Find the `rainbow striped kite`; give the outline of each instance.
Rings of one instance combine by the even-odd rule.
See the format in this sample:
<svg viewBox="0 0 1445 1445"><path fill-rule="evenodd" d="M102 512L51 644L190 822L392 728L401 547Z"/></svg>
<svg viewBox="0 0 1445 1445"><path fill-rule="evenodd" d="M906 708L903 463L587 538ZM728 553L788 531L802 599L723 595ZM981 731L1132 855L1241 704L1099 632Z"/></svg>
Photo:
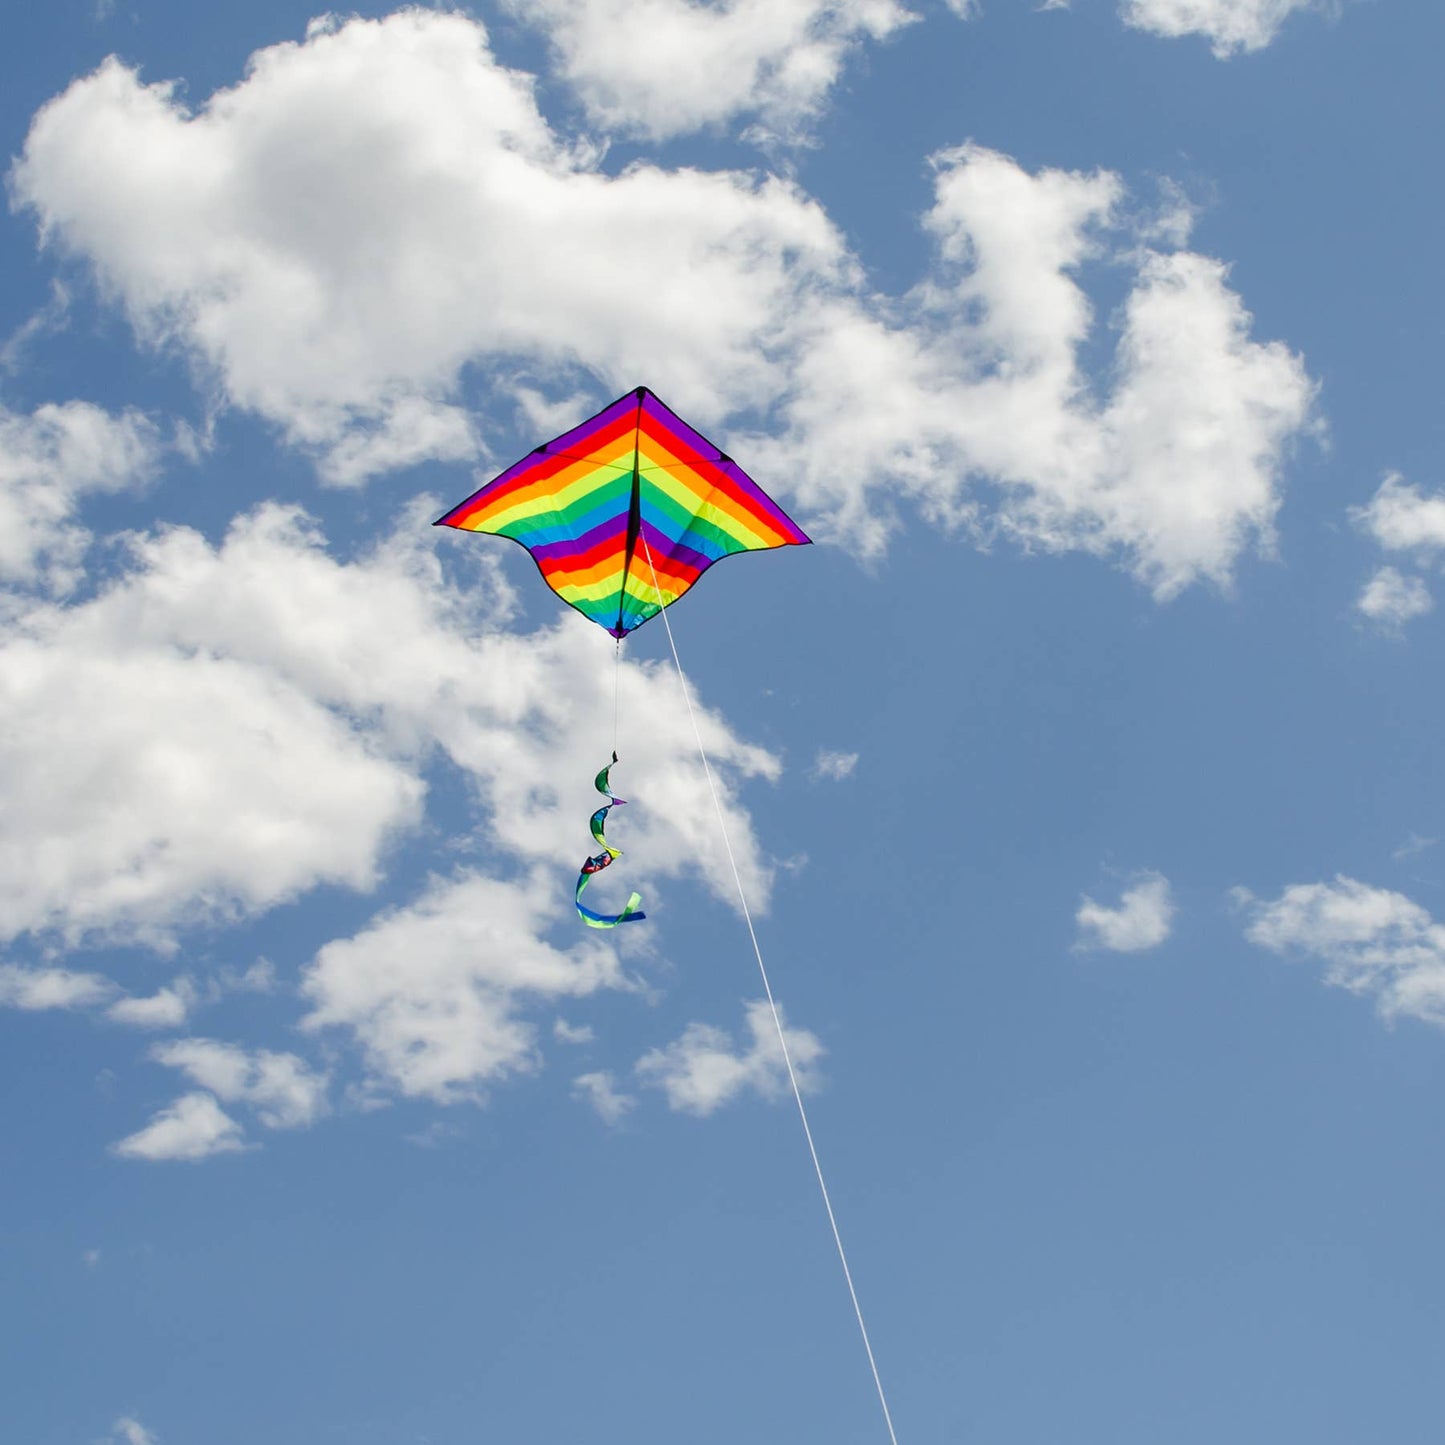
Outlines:
<svg viewBox="0 0 1445 1445"><path fill-rule="evenodd" d="M565 601L619 640L682 596L715 561L732 554L809 543L809 537L727 456L684 422L645 387L639 387L571 430L539 447L443 516L435 524L508 537L527 548L546 582Z"/></svg>

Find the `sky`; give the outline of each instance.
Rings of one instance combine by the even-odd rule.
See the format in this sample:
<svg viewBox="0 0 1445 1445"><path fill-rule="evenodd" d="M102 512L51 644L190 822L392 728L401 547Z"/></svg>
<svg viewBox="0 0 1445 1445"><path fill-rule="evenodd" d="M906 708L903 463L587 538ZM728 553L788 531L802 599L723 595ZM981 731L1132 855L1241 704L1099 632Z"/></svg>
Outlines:
<svg viewBox="0 0 1445 1445"><path fill-rule="evenodd" d="M0 1309L0 1435L25 1445L404 1445L790 1441L924 1445L1197 1445L1437 1440L1445 1001L1437 598L1445 554L1438 137L1445 11L1389 0L501 0L464 10L72 0L5 11L1 98L7 207L0 230ZM520 547L430 523L526 451L643 384L741 463L815 541L719 565L667 614L689 695L658 620L622 648L550 594ZM642 893L646 922L590 931L571 902L616 718L619 865L591 885L599 907ZM886 1396L885 1418L829 1227L697 743L704 745Z"/></svg>

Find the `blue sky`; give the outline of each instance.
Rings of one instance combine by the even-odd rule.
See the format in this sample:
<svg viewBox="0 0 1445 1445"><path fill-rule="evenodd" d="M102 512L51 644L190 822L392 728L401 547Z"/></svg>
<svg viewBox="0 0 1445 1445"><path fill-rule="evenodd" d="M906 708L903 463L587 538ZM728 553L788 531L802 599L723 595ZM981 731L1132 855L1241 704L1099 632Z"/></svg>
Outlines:
<svg viewBox="0 0 1445 1445"><path fill-rule="evenodd" d="M556 601L517 548L428 524L521 453L641 382L728 450L819 543L719 566L671 614L900 1442L1012 1445L1435 1440L1445 997L1435 600L1445 539L1438 390L1440 200L1432 176L1445 16L1388 0L951 0L557 0L327 17L280 2L225 9L117 1L9 14L0 112L8 158L0 322L0 1074L2 1434L28 1445L446 1445L462 1441L888 1441L661 624L629 638L619 676L619 868L593 885L603 901L641 891L648 922L610 935L580 928L569 897L612 728L612 642Z"/></svg>

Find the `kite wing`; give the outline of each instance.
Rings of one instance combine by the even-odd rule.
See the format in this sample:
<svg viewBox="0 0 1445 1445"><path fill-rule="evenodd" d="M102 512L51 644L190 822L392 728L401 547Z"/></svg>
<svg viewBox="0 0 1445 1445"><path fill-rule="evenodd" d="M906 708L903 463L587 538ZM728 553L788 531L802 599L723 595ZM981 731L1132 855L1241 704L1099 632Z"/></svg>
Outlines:
<svg viewBox="0 0 1445 1445"><path fill-rule="evenodd" d="M620 639L682 596L716 560L736 553L809 543L809 537L728 457L679 418L647 388L640 387L618 399L589 420L536 449L442 517L435 524L510 537L528 549L548 585L570 605Z"/></svg>

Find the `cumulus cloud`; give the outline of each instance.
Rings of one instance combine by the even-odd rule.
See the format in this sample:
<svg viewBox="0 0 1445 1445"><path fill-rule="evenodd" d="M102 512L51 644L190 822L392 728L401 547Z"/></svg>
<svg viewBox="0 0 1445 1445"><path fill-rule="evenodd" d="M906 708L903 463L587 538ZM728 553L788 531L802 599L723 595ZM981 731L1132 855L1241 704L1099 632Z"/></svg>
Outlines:
<svg viewBox="0 0 1445 1445"><path fill-rule="evenodd" d="M46 238L89 259L145 339L182 345L234 402L276 420L293 443L316 450L329 479L345 483L399 457L462 459L480 446L455 402L461 367L475 360L594 364L613 352L607 373L669 376L669 397L689 408L731 372L731 390L757 374L756 339L772 325L792 269L828 271L841 260L841 242L818 208L781 181L638 166L613 179L599 172L594 155L556 138L536 109L530 78L496 64L482 26L463 17L413 9L376 21L358 20L254 55L246 80L191 114L173 84L148 85L112 59L39 112L12 178L16 197L37 214Z"/></svg>
<svg viewBox="0 0 1445 1445"><path fill-rule="evenodd" d="M1399 473L1390 473L1384 479L1371 500L1365 507L1352 509L1351 517L1383 550L1395 552L1412 552L1429 559L1445 548L1445 493L1426 494L1417 486L1407 483Z"/></svg>
<svg viewBox="0 0 1445 1445"><path fill-rule="evenodd" d="M740 1048L726 1031L710 1025L690 1022L680 1038L665 1047L649 1051L635 1064L640 1081L663 1090L672 1109L704 1117L745 1094L752 1093L771 1100L788 1092L788 1074L783 1048L767 1001L750 1001L745 1008L746 1041ZM817 1086L816 1065L826 1050L813 1033L784 1025L787 1048L800 1089L805 1092Z"/></svg>
<svg viewBox="0 0 1445 1445"><path fill-rule="evenodd" d="M1373 622L1387 630L1397 630L1410 620L1429 612L1434 606L1433 598L1424 580L1416 576L1406 576L1391 565L1378 569L1367 582L1356 602L1358 610Z"/></svg>
<svg viewBox="0 0 1445 1445"><path fill-rule="evenodd" d="M1298 11L1319 8L1319 0L1122 0L1120 12L1126 24L1167 38L1196 34L1208 40L1215 56L1222 59L1242 51L1256 51L1271 43L1288 17Z"/></svg>
<svg viewBox="0 0 1445 1445"><path fill-rule="evenodd" d="M50 242L86 258L145 339L181 346L232 402L270 417L336 481L432 455L459 457L483 445L459 410L464 367L499 368L527 416L573 394L588 372L609 393L665 375L668 401L706 428L734 421L729 447L809 513L820 534L864 552L883 546L903 498L944 528L1014 536L1023 546L1118 557L1162 598L1200 579L1225 584L1245 549L1270 550L1285 450L1308 421L1314 388L1299 358L1277 342L1260 342L1221 262L1186 250L1176 207L1166 228L1127 219L1121 179L1107 172L1027 171L1009 158L970 144L936 156L936 201L924 220L937 252L921 282L904 297L878 296L827 213L796 185L777 178L636 164L609 176L595 152L564 142L538 113L529 79L496 64L481 26L461 16L415 10L316 29L304 43L259 51L243 81L190 112L173 85L147 85L115 60L74 84L37 114L11 184ZM1102 263L1127 270L1108 385L1087 376L1080 355L1100 338L1081 272ZM675 7L686 23L737 25L741 8ZM801 0L768 13L822 15ZM560 8L580 24L595 10ZM826 14L875 13L834 4Z"/></svg>
<svg viewBox="0 0 1445 1445"><path fill-rule="evenodd" d="M68 590L78 580L80 559L90 534L74 517L81 499L86 493L113 492L143 484L152 474L160 452L159 435L151 420L133 409L115 415L84 401L44 405L25 415L0 407L0 583L43 586L58 593Z"/></svg>
<svg viewBox="0 0 1445 1445"><path fill-rule="evenodd" d="M1426 494L1393 471L1386 475L1368 505L1350 509L1352 521L1385 552L1410 554L1416 565L1430 566L1445 547L1445 493ZM1435 602L1423 578L1402 573L1396 566L1382 566L1370 577L1357 600L1357 609L1386 632L1398 632L1407 622L1432 610Z"/></svg>
<svg viewBox="0 0 1445 1445"><path fill-rule="evenodd" d="M262 1124L271 1129L290 1129L307 1127L327 1112L328 1076L314 1072L297 1055L264 1050L248 1051L238 1046L203 1038L189 1038L155 1046L150 1055L156 1061L185 1073L191 1081L229 1103L244 1103L255 1110Z"/></svg>
<svg viewBox="0 0 1445 1445"><path fill-rule="evenodd" d="M898 496L911 496L928 517L951 528L1010 535L1026 547L1117 556L1163 600L1199 579L1226 585L1243 550L1271 551L1284 447L1308 422L1315 390L1298 357L1279 344L1252 341L1250 315L1227 285L1227 267L1202 255L1130 246L1128 257L1105 244L1124 191L1116 176L1045 170L1033 175L1005 156L970 144L937 156L937 201L925 221L939 248L935 270L910 298L907 324L870 313L852 300L819 305L811 344L801 346L778 397L782 433L747 438L747 453L764 475L789 476L805 504L824 516L817 532L872 551L884 545ZM1102 394L1081 369L1080 350L1094 330L1091 305L1076 276L1083 265L1109 259L1134 271L1119 317L1111 390Z"/></svg>
<svg viewBox="0 0 1445 1445"><path fill-rule="evenodd" d="M116 986L108 979L93 973L71 971L56 967L28 968L12 964L0 964L0 1005L27 1011L80 1008L104 1002L115 995Z"/></svg>
<svg viewBox="0 0 1445 1445"><path fill-rule="evenodd" d="M0 775L8 802L0 832L0 934L53 927L73 941L95 934L163 943L175 923L260 911L324 880L366 888L376 879L378 853L391 831L417 818L423 788L416 777L376 751L310 694L250 649L230 649L224 633L256 626L263 648L265 619L206 612L205 581L221 573L243 590L286 583L257 553L281 560L306 548L292 522L273 510L240 525L220 555L194 533L174 532L136 544L140 567L80 607L37 605L18 616L0 647ZM260 569L246 574L245 555Z"/></svg>
<svg viewBox="0 0 1445 1445"><path fill-rule="evenodd" d="M770 130L792 135L816 116L852 50L866 39L880 40L917 18L894 0L728 0L704 5L690 0L509 0L509 8L519 17L548 31L563 73L595 119L604 126L659 139L717 125L738 115L755 114Z"/></svg>
<svg viewBox="0 0 1445 1445"><path fill-rule="evenodd" d="M420 821L425 760L439 750L475 781L479 800L494 811L492 838L526 860L570 860L597 760L588 721L612 710L611 665L585 623L570 617L527 637L500 629L491 606L506 590L492 585L465 596L446 581L426 529L415 523L352 563L332 558L318 532L296 511L268 505L238 520L218 547L185 528L133 539L133 567L83 606L37 604L20 614L0 648L0 777L8 804L0 823L0 934L53 928L72 940L115 937L164 945L180 924L255 914L325 881L367 890L378 880L390 839ZM630 838L663 861L663 873L697 869L724 895L726 865L707 819L707 790L675 679L657 667L623 664L620 702L649 767L628 818ZM739 740L719 717L703 709L698 718L734 813L736 778L778 775L777 759ZM751 891L766 901L770 875L743 813L735 844ZM546 778L578 779L574 787L538 786Z"/></svg>
<svg viewBox="0 0 1445 1445"><path fill-rule="evenodd" d="M224 1112L211 1094L199 1091L182 1096L167 1108L158 1112L146 1127L111 1146L111 1152L120 1157L150 1161L177 1160L197 1161L221 1153L236 1152L245 1148L242 1127Z"/></svg>
<svg viewBox="0 0 1445 1445"><path fill-rule="evenodd" d="M1234 897L1247 916L1246 935L1251 942L1280 954L1311 957L1323 964L1326 982L1375 999L1379 1012L1388 1019L1408 1015L1445 1028L1445 927L1435 921L1427 910L1403 894L1338 874L1333 881L1290 885L1274 900L1259 899L1245 889L1236 889Z"/></svg>
<svg viewBox="0 0 1445 1445"><path fill-rule="evenodd" d="M566 948L552 947L542 936L555 916L559 895L540 877L514 884L475 874L436 883L414 904L384 914L355 936L331 942L321 949L302 982L313 1009L305 1021L311 1030L344 1025L360 1042L374 1084L407 1095L448 1103L479 1097L483 1087L540 1067L535 1025L522 1015L528 1001L587 996L599 990L626 986L614 949L588 936Z"/></svg>
<svg viewBox="0 0 1445 1445"><path fill-rule="evenodd" d="M577 1076L572 1083L575 1097L591 1106L602 1120L610 1125L617 1125L635 1106L635 1098L617 1090L615 1079L609 1071L598 1071Z"/></svg>
<svg viewBox="0 0 1445 1445"><path fill-rule="evenodd" d="M1110 908L1085 895L1075 916L1079 936L1076 946L1083 949L1103 949L1122 952L1139 952L1157 946L1168 939L1175 910L1168 880L1157 872L1147 872L1123 892L1118 906Z"/></svg>
<svg viewBox="0 0 1445 1445"><path fill-rule="evenodd" d="M107 1009L106 1016L113 1021L141 1028L154 1029L178 1027L185 1022L196 1000L196 990L190 980L183 977L152 995L143 997L129 997L118 1000Z"/></svg>

